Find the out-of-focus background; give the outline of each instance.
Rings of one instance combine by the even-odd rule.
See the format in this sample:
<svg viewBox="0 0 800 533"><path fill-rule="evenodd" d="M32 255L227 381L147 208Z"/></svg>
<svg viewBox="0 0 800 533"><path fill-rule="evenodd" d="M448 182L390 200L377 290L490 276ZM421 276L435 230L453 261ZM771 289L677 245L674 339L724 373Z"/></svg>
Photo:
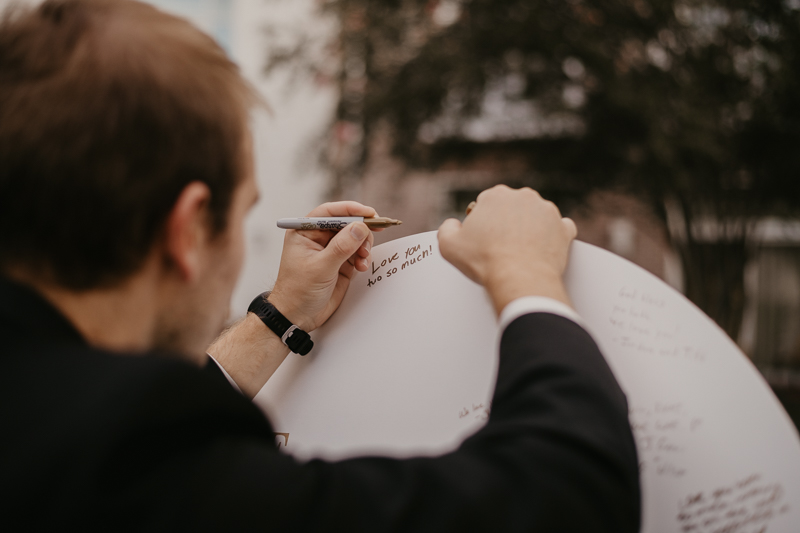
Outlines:
<svg viewBox="0 0 800 533"><path fill-rule="evenodd" d="M248 260L232 302L233 315L241 315L254 294L269 288L276 278L283 233L274 226L276 218L303 215L323 200L353 199L376 207L381 214L402 219L405 225L380 234L377 241L434 229L448 216L459 216L480 191L498 183L536 188L578 223L579 239L606 248L638 264L682 291L735 340L763 373L797 424L800 414L800 0L594 0L150 0L157 6L187 17L219 41L273 108L253 112L258 178L263 198L248 222Z"/></svg>

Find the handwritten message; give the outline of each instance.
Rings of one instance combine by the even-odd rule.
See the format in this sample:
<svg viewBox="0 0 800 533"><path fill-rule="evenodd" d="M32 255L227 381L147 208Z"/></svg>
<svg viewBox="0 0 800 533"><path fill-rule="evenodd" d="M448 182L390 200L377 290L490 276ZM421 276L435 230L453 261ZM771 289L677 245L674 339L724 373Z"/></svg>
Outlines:
<svg viewBox="0 0 800 533"><path fill-rule="evenodd" d="M667 298L632 287L622 286L617 292L616 297L611 303L608 321L613 333L612 341L621 349L641 355L657 356L675 360L679 359L697 362L706 361L707 354L696 347L681 341L683 337L680 326L670 319L673 315L667 304Z"/></svg>
<svg viewBox="0 0 800 533"><path fill-rule="evenodd" d="M639 453L640 472L666 477L681 478L687 473L688 465L691 461L691 454L687 454L692 436L703 429L703 419L692 415L682 402L656 402L650 405L630 406L629 417Z"/></svg>
<svg viewBox="0 0 800 533"><path fill-rule="evenodd" d="M689 494L678 504L677 519L683 533L766 533L770 522L777 517L790 511L790 505L784 501L785 490L780 483L764 481L760 474L754 474L727 485L720 486L708 492L702 491Z"/></svg>
<svg viewBox="0 0 800 533"><path fill-rule="evenodd" d="M483 421L488 420L491 410L491 401L487 404L481 403L476 404L474 403L469 407L465 407L460 410L458 414L459 419L465 419Z"/></svg>
<svg viewBox="0 0 800 533"><path fill-rule="evenodd" d="M388 279L434 255L433 245L429 245L425 246L418 244L409 247L402 251L393 253L393 254L380 260L373 260L371 264L371 273L368 279L368 287L372 287L385 279Z"/></svg>

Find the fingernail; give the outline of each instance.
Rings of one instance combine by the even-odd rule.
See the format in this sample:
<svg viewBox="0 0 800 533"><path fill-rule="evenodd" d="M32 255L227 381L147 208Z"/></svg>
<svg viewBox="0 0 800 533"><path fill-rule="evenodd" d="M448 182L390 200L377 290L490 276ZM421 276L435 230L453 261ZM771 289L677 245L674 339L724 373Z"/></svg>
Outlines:
<svg viewBox="0 0 800 533"><path fill-rule="evenodd" d="M364 243L364 248L368 253L371 249L371 243L368 241Z"/></svg>
<svg viewBox="0 0 800 533"><path fill-rule="evenodd" d="M367 236L365 228L361 224L353 224L350 231L352 236L355 240L363 240Z"/></svg>

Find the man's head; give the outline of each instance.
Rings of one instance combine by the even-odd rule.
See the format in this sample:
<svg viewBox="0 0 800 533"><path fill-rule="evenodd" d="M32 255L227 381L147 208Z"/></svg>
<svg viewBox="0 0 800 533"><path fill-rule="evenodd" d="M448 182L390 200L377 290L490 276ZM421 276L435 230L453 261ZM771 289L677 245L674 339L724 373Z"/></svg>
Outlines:
<svg viewBox="0 0 800 533"><path fill-rule="evenodd" d="M188 23L133 0L47 0L33 11L13 12L0 23L0 273L35 286L60 308L92 344L118 349L165 348L198 357L225 321L231 293L243 259L243 218L256 199L248 125L248 108L259 99L216 43Z"/></svg>
<svg viewBox="0 0 800 533"><path fill-rule="evenodd" d="M77 291L113 286L138 270L164 230L165 222L182 191L192 182L204 183L210 192L207 208L210 233L219 234L226 228L233 193L246 171L244 149L247 132L247 112L255 97L235 66L211 39L182 20L165 14L148 5L126 0L47 0L32 12L10 14L0 28L0 272L22 271L40 281Z"/></svg>

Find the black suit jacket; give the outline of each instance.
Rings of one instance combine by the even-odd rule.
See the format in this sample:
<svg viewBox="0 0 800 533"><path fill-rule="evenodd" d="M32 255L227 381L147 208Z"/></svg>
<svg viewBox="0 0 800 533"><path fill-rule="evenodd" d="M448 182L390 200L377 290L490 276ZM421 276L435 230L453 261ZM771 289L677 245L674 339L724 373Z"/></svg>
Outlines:
<svg viewBox="0 0 800 533"><path fill-rule="evenodd" d="M520 317L503 334L497 386L488 423L457 450L441 457L401 460L373 457L336 462L311 461L302 464L276 450L272 427L259 410L230 387L214 364L203 370L164 354L134 355L113 354L91 348L56 310L26 288L0 280L0 338L3 342L0 381L0 519L5 524L23 524L28 529L185 530L509 531L626 533L639 530L640 504L636 453L627 418L626 400L595 344L579 326L562 317L541 313Z"/></svg>

